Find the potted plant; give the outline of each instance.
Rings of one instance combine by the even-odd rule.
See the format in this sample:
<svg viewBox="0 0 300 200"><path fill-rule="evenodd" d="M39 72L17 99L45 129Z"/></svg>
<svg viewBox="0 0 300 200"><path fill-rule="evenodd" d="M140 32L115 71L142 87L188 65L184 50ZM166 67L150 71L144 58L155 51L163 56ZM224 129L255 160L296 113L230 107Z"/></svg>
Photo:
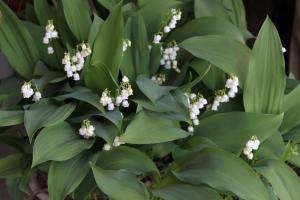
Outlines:
<svg viewBox="0 0 300 200"><path fill-rule="evenodd" d="M293 169L300 166L298 148L300 118L297 112L300 108L298 81L286 76L281 42L275 27L267 17L251 50L246 44L246 40L253 37L247 30L243 0L212 1L208 0L140 0L136 1L102 0L95 1L77 0L44 1L36 0L26 6L25 20L18 19L4 3L0 2L1 19L0 32L0 49L16 73L0 82L0 112L1 142L15 148L16 152L0 159L0 177L5 179L12 199L34 198L55 200L70 199L161 200L241 199L252 200L288 199L295 200L300 197L298 187L300 180Z"/></svg>

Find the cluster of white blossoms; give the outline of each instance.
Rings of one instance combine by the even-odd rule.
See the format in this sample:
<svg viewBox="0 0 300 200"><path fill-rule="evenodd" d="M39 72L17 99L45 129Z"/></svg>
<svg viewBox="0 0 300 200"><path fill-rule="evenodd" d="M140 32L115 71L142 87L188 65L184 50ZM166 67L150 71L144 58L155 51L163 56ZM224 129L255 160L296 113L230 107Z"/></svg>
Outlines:
<svg viewBox="0 0 300 200"><path fill-rule="evenodd" d="M228 95L230 98L234 98L235 97L237 92L238 92L239 81L237 76L233 75L231 75L230 78L227 79L225 87L229 89L228 94Z"/></svg>
<svg viewBox="0 0 300 200"><path fill-rule="evenodd" d="M107 109L111 111L114 110L115 106L119 107L120 106L126 108L130 105L128 100L129 98L129 96L133 95L133 91L131 85L127 76L123 76L122 81L119 88L116 92L117 96L114 98L111 96L111 92L107 89L106 89L103 91L100 99L100 103L105 107L107 106Z"/></svg>
<svg viewBox="0 0 300 200"><path fill-rule="evenodd" d="M260 142L256 136L252 136L250 140L248 141L247 141L246 145L243 149L243 154L250 160L254 159L253 158L253 152L251 151L255 150L259 150L258 149L260 145Z"/></svg>
<svg viewBox="0 0 300 200"><path fill-rule="evenodd" d="M83 136L86 139L88 139L95 136L95 132L94 134L95 128L88 119L84 119L86 120L83 120L81 128L79 130L79 135Z"/></svg>
<svg viewBox="0 0 300 200"><path fill-rule="evenodd" d="M67 52L69 53L65 53L63 60L62 58L62 63L64 66L64 71L65 71L68 78L74 77L73 78L74 81L79 81L80 79L80 77L79 72L83 69L85 61L85 58L91 54L91 49L88 43L83 43L77 46L77 50L73 53Z"/></svg>
<svg viewBox="0 0 300 200"><path fill-rule="evenodd" d="M112 149L112 147L113 145L113 147L117 147L123 144L124 144L126 143L121 141L119 136L116 136L113 142L112 146L111 147L111 145L107 143L103 146L103 150L108 151Z"/></svg>
<svg viewBox="0 0 300 200"><path fill-rule="evenodd" d="M188 95L188 99L189 109L190 118L192 121L192 125L188 126L188 132L192 133L193 131L194 133L194 126L198 126L199 125L199 121L198 117L200 114L200 110L205 107L206 104L208 103L206 99L200 94L198 94L192 93Z"/></svg>
<svg viewBox="0 0 300 200"><path fill-rule="evenodd" d="M128 39L124 39L123 42L123 51L124 53L127 49L127 48L131 47L131 41Z"/></svg>
<svg viewBox="0 0 300 200"><path fill-rule="evenodd" d="M31 82L24 82L24 83L21 88L21 91L23 95L23 98L31 98L33 96L32 100L36 102L37 101L39 101L42 97L41 93L36 89L38 88L33 89L32 84Z"/></svg>
<svg viewBox="0 0 300 200"><path fill-rule="evenodd" d="M177 53L179 50L179 48L176 42L171 42L173 43L169 43L167 48L166 49L162 49L162 58L160 60L160 65L162 65L167 69L173 69L177 72L178 72L179 74L180 70L178 67L178 63L176 59L177 57Z"/></svg>
<svg viewBox="0 0 300 200"><path fill-rule="evenodd" d="M226 89L217 91L211 108L213 111L217 111L220 104L221 103L229 102L229 99L235 97L237 92L238 92L239 81L237 76L233 75L231 75L226 81L225 87ZM227 89L228 89L227 93L226 90Z"/></svg>
<svg viewBox="0 0 300 200"><path fill-rule="evenodd" d="M48 20L48 23L45 28L46 32L43 38L43 43L45 44L49 44L52 39L58 38L58 33L55 29L55 26L53 24L53 20ZM54 50L52 46L50 44L48 47L48 54L53 54L54 52Z"/></svg>
<svg viewBox="0 0 300 200"><path fill-rule="evenodd" d="M157 74L151 77L151 80L156 83L156 84L161 85L166 81L166 77L165 74L160 73L158 74Z"/></svg>
<svg viewBox="0 0 300 200"><path fill-rule="evenodd" d="M153 39L153 43L155 44L159 44L163 36L163 33L168 33L173 29L176 27L177 23L181 18L182 12L178 9L171 9L169 16L169 20L166 22L163 28L163 32L160 32L154 35Z"/></svg>

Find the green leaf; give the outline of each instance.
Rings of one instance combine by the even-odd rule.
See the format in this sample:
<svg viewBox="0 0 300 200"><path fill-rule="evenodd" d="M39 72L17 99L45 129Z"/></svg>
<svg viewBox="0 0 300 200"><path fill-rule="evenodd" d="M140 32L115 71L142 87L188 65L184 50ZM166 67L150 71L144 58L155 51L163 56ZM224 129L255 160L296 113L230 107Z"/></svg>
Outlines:
<svg viewBox="0 0 300 200"><path fill-rule="evenodd" d="M47 1L34 0L34 9L39 22L41 26L45 27L47 24L49 19L50 20L54 20L55 16L55 9L51 6L49 5Z"/></svg>
<svg viewBox="0 0 300 200"><path fill-rule="evenodd" d="M136 176L130 173L125 170L104 170L94 165L92 165L92 169L94 174L95 179L99 188L111 198L117 200L129 200L127 199L134 200L149 199L149 195L145 186L145 185L140 182L136 177Z"/></svg>
<svg viewBox="0 0 300 200"><path fill-rule="evenodd" d="M292 90L289 94L284 97L284 103L283 107L284 115L283 121L280 128L281 132L284 134L291 130L297 126L300 125L300 117L298 114L300 110L300 104L299 100L300 90L300 86L297 86L296 88Z"/></svg>
<svg viewBox="0 0 300 200"><path fill-rule="evenodd" d="M78 131L75 130L68 124L64 122L53 126L49 127L42 130L37 136L33 146L33 156L32 167L44 162L51 160L56 161L62 161L67 160L73 157L81 152L86 149L89 149L93 144L95 140L88 140L84 139L79 136Z"/></svg>
<svg viewBox="0 0 300 200"><path fill-rule="evenodd" d="M218 145L225 149L236 152L242 149L249 139L254 135L258 137L260 141L263 141L275 134L277 132L283 117L283 115L259 114L254 113L236 112L230 112L226 113L223 113L212 115L201 120L199 126L196 127L195 131L195 135L203 136L208 138ZM233 138L235 139L228 139Z"/></svg>
<svg viewBox="0 0 300 200"><path fill-rule="evenodd" d="M238 77L240 81L240 85L243 86L246 76L248 69L248 62L250 54L250 51L247 46L231 38L225 36L215 35L210 35L206 36L193 37L183 41L183 42L178 45L183 48L192 54L197 57L208 61L225 72L229 74L233 73Z"/></svg>
<svg viewBox="0 0 300 200"><path fill-rule="evenodd" d="M275 27L269 18L267 18L264 23L259 33L254 45L250 59L249 70L246 81L244 91L244 104L246 112L254 112L261 113L278 114L283 111L282 106L284 94L285 84L285 74L284 59L282 51L282 47L279 36Z"/></svg>
<svg viewBox="0 0 300 200"><path fill-rule="evenodd" d="M173 0L164 0L164 3L161 3L161 0L151 0L140 9L140 12L144 19L146 27L147 27L148 35L151 39L152 38L154 34L160 31L162 31L163 26L163 22L170 13L170 12L172 8L176 8L180 3L179 1Z"/></svg>
<svg viewBox="0 0 300 200"><path fill-rule="evenodd" d="M102 25L100 30L95 40L93 47L93 52L91 57L90 64L87 68L85 72L85 80L88 87L96 91L100 89L104 90L107 88L111 89L114 87L109 79L113 79L117 77L122 58L123 34L123 16L121 10L121 6L120 4L114 8L114 9L106 20Z"/></svg>
<svg viewBox="0 0 300 200"><path fill-rule="evenodd" d="M189 21L182 26L174 30L169 37L168 40L174 40L179 43L180 42L188 38L197 36L214 35L218 35L227 36L231 38L241 42L244 43L244 41L243 37L238 28L233 25L229 22L223 19L218 18L214 17L205 17L196 19Z"/></svg>
<svg viewBox="0 0 300 200"><path fill-rule="evenodd" d="M176 88L169 86L161 86L157 84L156 84L151 80L148 78L144 76L138 76L136 80L137 85L139 88L144 94L147 97L153 102L157 101L158 99L167 94L172 90Z"/></svg>
<svg viewBox="0 0 300 200"><path fill-rule="evenodd" d="M131 42L132 46L127 49L124 54L123 60L121 66L121 70L123 74L128 76L132 81L138 75L149 75L149 60L150 54L148 46L149 43L146 29L143 18L139 12L135 12L128 20L126 26L128 38Z"/></svg>
<svg viewBox="0 0 300 200"><path fill-rule="evenodd" d="M273 188L274 193L278 196L279 199L290 200L294 200L299 198L300 194L300 192L297 186L300 184L300 180L297 174L290 168L285 164L277 160L269 160L260 165L256 167L256 170L260 173L269 181Z"/></svg>
<svg viewBox="0 0 300 200"><path fill-rule="evenodd" d="M62 4L65 17L67 23L69 27L72 32L76 37L79 42L87 41L88 39L90 28L92 23L91 20L89 8L89 2L85 0L73 0L71 1L67 0L62 0ZM80 16L78 15L80 12Z"/></svg>
<svg viewBox="0 0 300 200"><path fill-rule="evenodd" d="M89 34L88 44L89 42L89 44L93 44L100 29L104 21L98 16L95 14L92 16L94 17L91 27Z"/></svg>
<svg viewBox="0 0 300 200"><path fill-rule="evenodd" d="M211 148L207 148L198 152L183 152L179 150L174 151L175 161L179 163L179 170L172 173L182 181L188 183L195 185L207 184L211 187L221 191L227 191L235 194L242 199L253 200L269 200L270 198L268 191L259 177L249 165L231 153L219 149Z"/></svg>
<svg viewBox="0 0 300 200"><path fill-rule="evenodd" d="M49 127L57 124L63 121L69 117L74 110L76 106L75 104L66 104L59 107L54 104L50 103L47 100L43 101L43 100L39 102L32 105L29 110L25 110L24 119L24 123L26 130L28 136L31 143L35 134L40 128L45 127Z"/></svg>
<svg viewBox="0 0 300 200"><path fill-rule="evenodd" d="M32 38L22 23L6 5L2 0L0 3L0 47L2 52L6 57L11 65L16 71L19 74L23 77L29 80L32 78L34 70L35 63L39 60L39 53Z"/></svg>
<svg viewBox="0 0 300 200"><path fill-rule="evenodd" d="M187 199L192 200L192 199L203 200L222 200L221 196L215 191L206 186L195 186L182 183L172 183L158 189L154 189L153 192L154 195L162 198L165 200L183 200Z"/></svg>
<svg viewBox="0 0 300 200"><path fill-rule="evenodd" d="M60 200L65 199L65 197L76 189L88 173L90 169L89 162L91 158L88 153L81 153L75 157L66 161L61 162L57 162L53 161L50 165L48 177L48 183L49 195L51 200Z"/></svg>
<svg viewBox="0 0 300 200"><path fill-rule="evenodd" d="M0 178L9 178L18 177L22 176L24 168L25 168L26 164L29 164L26 161L24 154L18 153L14 153L16 154L12 154L0 159Z"/></svg>
<svg viewBox="0 0 300 200"><path fill-rule="evenodd" d="M161 117L160 115L151 114L144 111L140 111L142 112L138 113L125 130L125 134L121 136L121 140L127 143L136 144L149 144L165 142L187 137L189 134L183 130L174 122Z"/></svg>
<svg viewBox="0 0 300 200"><path fill-rule="evenodd" d="M103 6L109 10L111 10L117 5L120 0L97 0L97 2L101 4Z"/></svg>
<svg viewBox="0 0 300 200"><path fill-rule="evenodd" d="M98 156L97 166L98 166L104 169L118 170L123 169L127 170L134 174L139 175L145 173L153 172L158 173L158 170L153 162L147 155L140 151L134 148L123 146L115 148L109 151L103 151L99 152L99 158Z"/></svg>
<svg viewBox="0 0 300 200"><path fill-rule="evenodd" d="M0 127L9 126L15 125L23 123L24 119L24 111L16 111L10 110L8 111L4 110L0 110Z"/></svg>
<svg viewBox="0 0 300 200"><path fill-rule="evenodd" d="M202 17L213 16L226 19L230 19L229 18L228 16L222 0L195 0L194 3L194 9L195 17L197 18Z"/></svg>

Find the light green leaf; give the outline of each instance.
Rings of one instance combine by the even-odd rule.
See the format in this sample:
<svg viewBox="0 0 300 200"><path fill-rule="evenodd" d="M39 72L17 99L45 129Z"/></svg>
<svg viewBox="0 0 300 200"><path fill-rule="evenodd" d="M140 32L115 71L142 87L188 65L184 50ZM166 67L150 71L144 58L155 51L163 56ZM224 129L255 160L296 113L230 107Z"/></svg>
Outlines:
<svg viewBox="0 0 300 200"><path fill-rule="evenodd" d="M97 0L97 2L101 4L103 6L109 10L111 10L117 5L120 0Z"/></svg>
<svg viewBox="0 0 300 200"><path fill-rule="evenodd" d="M44 162L51 160L56 161L62 161L67 160L73 157L81 152L86 149L89 149L93 144L95 140L87 140L80 137L77 130L75 130L67 123L63 122L54 126L49 127L42 130L37 136L33 146L33 156L32 167Z"/></svg>
<svg viewBox="0 0 300 200"><path fill-rule="evenodd" d="M79 42L88 41L89 31L92 23L91 20L89 8L89 2L85 0L71 0L73 1L67 0L62 0L62 4L65 18L68 25L73 34L74 34ZM80 16L78 15L80 12Z"/></svg>
<svg viewBox="0 0 300 200"><path fill-rule="evenodd" d="M278 198L284 200L295 200L299 198L300 194L300 192L297 186L300 184L300 180L297 174L290 168L285 164L277 160L269 160L265 162L256 167L256 170L260 173L269 181L273 188L274 193L276 194Z"/></svg>
<svg viewBox="0 0 300 200"><path fill-rule="evenodd" d="M163 118L159 115L147 113L145 111L141 111L131 122L125 130L125 134L121 136L121 140L127 143L136 144L149 144L165 142L187 137L189 134L185 131L180 128L178 124L173 121L169 120Z"/></svg>
<svg viewBox="0 0 300 200"><path fill-rule="evenodd" d="M92 16L94 17L91 27L89 34L89 38L88 40L89 44L93 44L100 29L104 21L101 19L103 18L101 18L95 14Z"/></svg>
<svg viewBox="0 0 300 200"><path fill-rule="evenodd" d="M60 200L65 199L65 197L76 189L88 173L90 169L89 160L90 162L91 156L86 153L81 153L75 157L66 161L61 162L57 162L53 161L50 165L48 177L48 183L49 195L51 200Z"/></svg>
<svg viewBox="0 0 300 200"><path fill-rule="evenodd" d="M147 97L153 102L157 101L160 98L165 95L169 93L169 91L176 89L174 88L176 87L166 86L161 86L155 83L151 80L148 78L144 76L138 76L136 80L137 85L139 88L144 94Z"/></svg>
<svg viewBox="0 0 300 200"><path fill-rule="evenodd" d="M281 132L284 134L288 132L297 126L300 125L300 117L298 113L300 112L300 104L299 100L300 90L300 86L297 86L296 88L292 90L289 94L285 95L284 99L284 103L283 107L284 115L283 121L280 128Z"/></svg>
<svg viewBox="0 0 300 200"><path fill-rule="evenodd" d="M55 11L54 7L50 6L47 1L35 0L34 1L34 9L36 16L37 17L39 22L42 27L45 27L47 24L49 19L50 20L54 20L55 16Z"/></svg>
<svg viewBox="0 0 300 200"><path fill-rule="evenodd" d="M4 110L0 110L0 127L6 126L10 126L20 124L24 122L24 111L18 111L8 110L10 111Z"/></svg>
<svg viewBox="0 0 300 200"><path fill-rule="evenodd" d="M229 17L223 4L223 1L221 0L195 0L194 3L194 9L195 17L197 18L202 17L213 16L226 19L229 19Z"/></svg>
<svg viewBox="0 0 300 200"><path fill-rule="evenodd" d="M134 148L123 146L115 148L109 151L103 151L99 152L99 158L98 156L97 166L98 166L104 169L108 169L115 170L124 169L130 171L130 172L138 175L146 173L153 172L158 173L158 170L153 162L147 155L140 151Z"/></svg>
<svg viewBox="0 0 300 200"><path fill-rule="evenodd" d="M285 73L284 60L282 51L282 47L279 36L275 27L269 18L267 18L264 23L255 42L250 59L249 70L246 81L244 91L244 105L247 112L265 113L274 114L278 114L283 111L282 106L284 94L285 84Z"/></svg>
<svg viewBox="0 0 300 200"><path fill-rule="evenodd" d="M134 200L149 199L149 194L144 184L141 183L136 177L136 176L130 173L125 170L104 170L94 165L92 165L92 169L94 174L95 179L99 188L111 198L117 200L129 200L127 199Z"/></svg>
<svg viewBox="0 0 300 200"><path fill-rule="evenodd" d="M13 68L23 77L29 80L32 78L34 70L35 63L39 60L39 53L32 38L29 33L19 19L14 14L6 5L2 0L0 3L0 48L2 52L6 57Z"/></svg>
<svg viewBox="0 0 300 200"><path fill-rule="evenodd" d="M226 36L214 35L205 36L193 37L183 41L179 46L190 52L192 54L197 57L208 61L225 72L229 74L234 73L239 78L241 87L243 85L246 78L247 73L248 69L248 64L250 53L250 51L247 46L233 39Z"/></svg>
<svg viewBox="0 0 300 200"><path fill-rule="evenodd" d="M213 35L221 35L226 36L244 43L244 41L243 37L238 28L233 25L229 22L223 19L218 18L214 17L204 17L192 20L191 20L184 24L183 26L179 27L172 32L168 40L174 40L179 43L185 39L192 37L198 36Z"/></svg>
<svg viewBox="0 0 300 200"><path fill-rule="evenodd" d="M227 191L235 194L242 199L253 200L269 200L270 198L268 191L259 177L249 165L231 153L219 149L211 148L207 148L198 152L189 152L180 150L174 151L175 161L179 163L179 170L173 172L174 175L182 181L188 183L195 185L207 184L211 187L221 191Z"/></svg>
<svg viewBox="0 0 300 200"><path fill-rule="evenodd" d="M74 104L66 104L59 107L54 104L50 103L46 99L45 101L41 100L41 101L32 105L29 110L25 110L24 119L24 123L26 130L28 136L31 143L35 134L40 128L45 127L49 127L57 124L63 121L68 118L75 109L76 105Z"/></svg>
<svg viewBox="0 0 300 200"><path fill-rule="evenodd" d="M106 20L102 25L100 30L95 40L93 47L93 52L91 57L90 64L85 71L85 79L87 86L93 90L98 91L101 89L103 90L107 88L111 89L115 88L110 79L115 80L113 79L117 77L122 58L123 32L123 16L121 10L121 4L115 7Z"/></svg>
<svg viewBox="0 0 300 200"><path fill-rule="evenodd" d="M226 113L223 113L212 115L201 120L199 126L196 127L195 131L195 135L203 136L208 138L218 145L225 149L236 152L242 149L248 140L254 135L258 137L260 141L263 141L277 133L279 127L283 117L283 115L259 114L254 113L236 112L230 112ZM228 139L233 138L235 139Z"/></svg>

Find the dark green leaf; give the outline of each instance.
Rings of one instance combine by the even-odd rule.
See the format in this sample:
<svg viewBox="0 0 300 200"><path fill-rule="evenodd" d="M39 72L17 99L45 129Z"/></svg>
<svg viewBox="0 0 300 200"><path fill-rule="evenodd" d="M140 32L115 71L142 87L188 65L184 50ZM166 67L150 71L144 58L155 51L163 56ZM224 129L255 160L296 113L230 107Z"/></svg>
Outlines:
<svg viewBox="0 0 300 200"><path fill-rule="evenodd" d="M213 16L226 19L229 19L228 15L224 6L222 0L195 0L194 3L194 8L195 16L196 18L209 16Z"/></svg>
<svg viewBox="0 0 300 200"><path fill-rule="evenodd" d="M0 110L0 127L6 126L10 126L19 124L23 123L24 119L24 111L11 111L13 110L8 111Z"/></svg>
<svg viewBox="0 0 300 200"><path fill-rule="evenodd" d="M35 0L34 1L34 9L39 22L41 26L45 27L47 24L49 19L50 20L54 20L55 16L55 9L53 7L49 5L47 1Z"/></svg>
<svg viewBox="0 0 300 200"><path fill-rule="evenodd" d="M18 153L14 153L16 154L12 154L0 159L0 178L9 178L18 177L22 176L23 171L27 162L26 162L24 154Z"/></svg>

